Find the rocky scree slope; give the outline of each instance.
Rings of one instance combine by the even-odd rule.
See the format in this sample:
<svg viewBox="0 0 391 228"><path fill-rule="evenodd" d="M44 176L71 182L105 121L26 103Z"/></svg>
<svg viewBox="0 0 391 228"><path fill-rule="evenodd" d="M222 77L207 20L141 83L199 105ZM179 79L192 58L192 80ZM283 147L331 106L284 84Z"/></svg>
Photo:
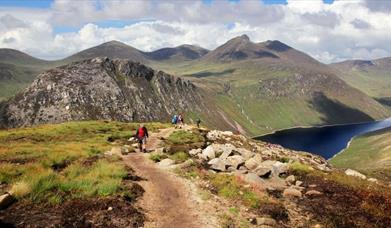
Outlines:
<svg viewBox="0 0 391 228"><path fill-rule="evenodd" d="M160 167L174 170L182 176L190 179L199 187L214 197L205 197L213 200L205 202L212 203L217 199L225 199L221 206L229 209L230 213L221 216L225 227L239 227L244 224L266 227L375 227L389 227L391 223L391 196L389 192L389 183L365 176L354 170L341 170L333 168L324 158L313 154L285 149L279 146L249 139L241 135L237 135L227 131L188 129L184 131L174 132L175 137L171 136L164 140L164 147L158 149L151 154L151 159L157 162ZM184 150L188 155L189 160L178 159L178 153L182 155ZM186 144L183 140L179 138L186 139Z"/></svg>
<svg viewBox="0 0 391 228"><path fill-rule="evenodd" d="M156 71L141 64L119 59L95 58L52 69L41 74L35 80L30 87L3 104L1 108L1 126L6 128L26 126L45 123L57 123L72 120L101 119L124 121L142 121L167 120L172 113L180 111L190 111L195 112L208 109L203 103L203 99L197 88L191 82L172 76L160 71Z"/></svg>

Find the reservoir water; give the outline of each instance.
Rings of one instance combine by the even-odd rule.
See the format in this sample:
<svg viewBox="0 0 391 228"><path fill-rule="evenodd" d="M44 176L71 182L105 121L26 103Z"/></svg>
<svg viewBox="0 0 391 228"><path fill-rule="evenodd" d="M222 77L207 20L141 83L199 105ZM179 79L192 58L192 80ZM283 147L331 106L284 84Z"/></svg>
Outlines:
<svg viewBox="0 0 391 228"><path fill-rule="evenodd" d="M278 144L290 149L309 152L320 155L327 159L332 157L345 148L350 140L355 136L378 130L391 127L391 118L386 119L386 120L355 124L340 125L319 127L301 128L293 128L274 132L276 133L256 137L255 139L275 144Z"/></svg>

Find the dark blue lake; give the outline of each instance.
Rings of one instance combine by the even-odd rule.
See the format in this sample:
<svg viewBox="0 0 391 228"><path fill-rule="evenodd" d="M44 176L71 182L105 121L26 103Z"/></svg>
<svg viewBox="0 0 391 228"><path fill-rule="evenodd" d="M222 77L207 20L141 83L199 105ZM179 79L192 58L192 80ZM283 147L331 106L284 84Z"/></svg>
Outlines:
<svg viewBox="0 0 391 228"><path fill-rule="evenodd" d="M278 131L272 134L256 137L255 139L275 144L278 144L290 149L309 152L320 155L327 159L332 157L345 148L352 137L366 133L389 127L391 127L391 118L384 120L365 123L330 126L305 128L295 128Z"/></svg>

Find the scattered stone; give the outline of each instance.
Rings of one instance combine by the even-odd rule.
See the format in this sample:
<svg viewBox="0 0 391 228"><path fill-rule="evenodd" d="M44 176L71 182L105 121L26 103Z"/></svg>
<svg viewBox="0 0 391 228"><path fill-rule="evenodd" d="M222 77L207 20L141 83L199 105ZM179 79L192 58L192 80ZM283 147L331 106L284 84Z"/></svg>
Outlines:
<svg viewBox="0 0 391 228"><path fill-rule="evenodd" d="M189 151L189 154L192 156L196 156L201 153L202 153L202 149L200 148L196 148L198 149L193 149Z"/></svg>
<svg viewBox="0 0 391 228"><path fill-rule="evenodd" d="M318 186L315 184L311 184L307 186L310 188L314 188Z"/></svg>
<svg viewBox="0 0 391 228"><path fill-rule="evenodd" d="M14 201L15 199L11 194L7 193L0 196L0 209L4 209L11 205Z"/></svg>
<svg viewBox="0 0 391 228"><path fill-rule="evenodd" d="M245 167L250 170L254 170L262 161L263 160L261 155L260 154L256 154L255 156L249 159L245 162Z"/></svg>
<svg viewBox="0 0 391 228"><path fill-rule="evenodd" d="M189 159L184 162L180 164L178 164L178 168L183 168L181 169L186 168L187 168L193 165L194 163L195 162L191 159Z"/></svg>
<svg viewBox="0 0 391 228"><path fill-rule="evenodd" d="M202 157L204 160L208 160L216 158L215 157L215 151L213 147L213 145L211 145L209 146L202 151Z"/></svg>
<svg viewBox="0 0 391 228"><path fill-rule="evenodd" d="M231 156L226 159L226 165L233 167L235 170L239 168L238 167L244 164L245 162L244 158L242 156L238 155L233 155L235 156Z"/></svg>
<svg viewBox="0 0 391 228"><path fill-rule="evenodd" d="M170 159L167 158L162 160L157 164L161 167L166 168L171 166L175 164L175 161L174 161Z"/></svg>
<svg viewBox="0 0 391 228"><path fill-rule="evenodd" d="M304 183L303 182L298 180L295 182L295 185L299 187L300 186Z"/></svg>
<svg viewBox="0 0 391 228"><path fill-rule="evenodd" d="M288 188L283 191L283 196L287 198L302 197L302 193L298 190L293 188Z"/></svg>
<svg viewBox="0 0 391 228"><path fill-rule="evenodd" d="M267 160L265 161L264 161L260 164L257 167L254 171L258 176L262 177L267 178L271 175L272 171L273 164L276 162L271 160Z"/></svg>
<svg viewBox="0 0 391 228"><path fill-rule="evenodd" d="M255 184L260 185L264 184L263 178L262 180L257 174L253 173L249 173L245 175L244 178L245 181L251 184Z"/></svg>
<svg viewBox="0 0 391 228"><path fill-rule="evenodd" d="M114 209L112 207L107 207L109 208L106 210L111 211Z"/></svg>
<svg viewBox="0 0 391 228"><path fill-rule="evenodd" d="M129 149L127 147L123 146L122 148L121 146L121 153L122 155L126 155L129 154Z"/></svg>
<svg viewBox="0 0 391 228"><path fill-rule="evenodd" d="M234 149L235 151L236 147L231 144L228 143L223 145L219 144L215 144L215 145L219 145L217 149L217 150L222 153L221 154L219 157L219 158L224 160L228 158L228 157L232 155Z"/></svg>
<svg viewBox="0 0 391 228"><path fill-rule="evenodd" d="M347 169L345 172L346 175L351 176L357 177L362 179L366 179L366 176L365 175L360 173L360 172L350 169Z"/></svg>
<svg viewBox="0 0 391 228"><path fill-rule="evenodd" d="M323 193L316 190L310 190L306 192L305 195L310 196L316 196L324 194Z"/></svg>
<svg viewBox="0 0 391 228"><path fill-rule="evenodd" d="M326 164L321 164L317 166L318 169L322 171L329 172L332 170L328 167L327 166Z"/></svg>
<svg viewBox="0 0 391 228"><path fill-rule="evenodd" d="M289 175L291 176L288 176L285 180L287 184L293 184L294 183L296 179L294 175Z"/></svg>
<svg viewBox="0 0 391 228"><path fill-rule="evenodd" d="M246 159L246 160L251 158L254 154L254 153L249 150L248 150L244 148L237 148L234 150L242 156L242 157Z"/></svg>
<svg viewBox="0 0 391 228"><path fill-rule="evenodd" d="M210 165L210 168L216 171L225 171L226 169L226 165L224 161L218 158L215 158L211 160L207 163Z"/></svg>
<svg viewBox="0 0 391 228"><path fill-rule="evenodd" d="M282 174L287 173L288 169L288 167L286 163L283 163L278 161L276 162L272 165L272 174L275 176L280 176Z"/></svg>
<svg viewBox="0 0 391 228"><path fill-rule="evenodd" d="M375 183L378 183L378 180L375 178L368 178L368 181Z"/></svg>
<svg viewBox="0 0 391 228"><path fill-rule="evenodd" d="M260 218L256 218L256 224L259 225L263 225L272 226L272 227L276 225L277 223L274 219L266 217L262 217Z"/></svg>

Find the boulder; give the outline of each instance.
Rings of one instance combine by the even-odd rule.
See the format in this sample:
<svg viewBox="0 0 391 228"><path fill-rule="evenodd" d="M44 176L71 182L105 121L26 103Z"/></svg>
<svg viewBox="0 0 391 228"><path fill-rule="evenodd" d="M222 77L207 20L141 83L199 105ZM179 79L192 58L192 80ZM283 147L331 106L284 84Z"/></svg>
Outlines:
<svg viewBox="0 0 391 228"><path fill-rule="evenodd" d="M284 197L289 198L302 197L302 193L298 190L293 188L288 188L283 191L283 195Z"/></svg>
<svg viewBox="0 0 391 228"><path fill-rule="evenodd" d="M226 165L227 165L234 168L235 170L239 168L238 167L244 164L245 162L244 158L242 156L238 155L232 155L234 156L229 156L226 160Z"/></svg>
<svg viewBox="0 0 391 228"><path fill-rule="evenodd" d="M267 178L271 175L272 171L272 167L275 162L275 161L270 160L266 160L259 164L255 170L254 171L258 176L262 177Z"/></svg>
<svg viewBox="0 0 391 228"><path fill-rule="evenodd" d="M215 158L211 160L207 163L210 165L210 168L216 171L225 171L226 169L226 165L224 161L222 159L218 158Z"/></svg>
<svg viewBox="0 0 391 228"><path fill-rule="evenodd" d="M264 184L264 180L257 175L258 174L252 173L248 173L244 175L244 180L249 183L252 184L260 185Z"/></svg>
<svg viewBox="0 0 391 228"><path fill-rule="evenodd" d="M117 155L121 154L122 148L120 147L112 147L112 149L110 151L111 154L117 154Z"/></svg>
<svg viewBox="0 0 391 228"><path fill-rule="evenodd" d="M351 176L357 177L362 179L366 179L366 176L365 175L360 173L357 171L351 169L347 169L345 172L346 175Z"/></svg>
<svg viewBox="0 0 391 228"><path fill-rule="evenodd" d="M202 155L201 157L205 160L210 160L215 158L216 154L215 155L215 150L213 145L214 144L210 145L202 151Z"/></svg>
<svg viewBox="0 0 391 228"><path fill-rule="evenodd" d="M249 159L245 162L245 167L250 170L254 170L262 161L262 156L260 154L256 154L255 156Z"/></svg>
<svg viewBox="0 0 391 228"><path fill-rule="evenodd" d="M305 195L310 196L316 196L324 194L323 193L316 190L310 190L306 192Z"/></svg>
<svg viewBox="0 0 391 228"><path fill-rule="evenodd" d="M295 185L299 187L304 183L301 181L297 180L295 184Z"/></svg>
<svg viewBox="0 0 391 228"><path fill-rule="evenodd" d="M0 209L4 209L6 208L13 203L15 199L11 194L7 193L0 196Z"/></svg>
<svg viewBox="0 0 391 228"><path fill-rule="evenodd" d="M165 153L166 152L164 147L159 147L161 148L158 148L154 151L157 153Z"/></svg>
<svg viewBox="0 0 391 228"><path fill-rule="evenodd" d="M166 168L171 166L175 164L175 161L174 161L170 159L167 158L162 160L157 164L161 167Z"/></svg>
<svg viewBox="0 0 391 228"><path fill-rule="evenodd" d="M215 149L219 152L217 153L221 153L221 156L220 154L219 158L224 160L228 158L228 157L232 155L234 149L235 151L236 147L231 144L227 143L228 144L217 144L215 145L220 145Z"/></svg>
<svg viewBox="0 0 391 228"><path fill-rule="evenodd" d="M236 152L244 158L246 159L246 160L251 158L254 154L254 153L249 150L248 150L244 148L236 148L235 151Z"/></svg>
<svg viewBox="0 0 391 228"><path fill-rule="evenodd" d="M265 225L273 227L276 226L277 222L274 219L266 217L262 217L260 218L256 218L256 224L259 225Z"/></svg>
<svg viewBox="0 0 391 228"><path fill-rule="evenodd" d="M293 184L294 183L296 179L294 175L289 175L291 176L288 176L285 180L287 184Z"/></svg>
<svg viewBox="0 0 391 228"><path fill-rule="evenodd" d="M207 133L207 139L213 141L214 141L218 139L224 138L228 136L232 136L233 134L232 132L228 131L224 131L212 130Z"/></svg>
<svg viewBox="0 0 391 228"><path fill-rule="evenodd" d="M283 163L278 161L276 162L272 165L272 174L275 176L280 176L282 174L287 173L288 169L288 165L285 163Z"/></svg>
<svg viewBox="0 0 391 228"><path fill-rule="evenodd" d="M192 156L196 156L201 153L202 153L202 149L200 148L196 148L198 149L193 149L189 151L189 154Z"/></svg>

